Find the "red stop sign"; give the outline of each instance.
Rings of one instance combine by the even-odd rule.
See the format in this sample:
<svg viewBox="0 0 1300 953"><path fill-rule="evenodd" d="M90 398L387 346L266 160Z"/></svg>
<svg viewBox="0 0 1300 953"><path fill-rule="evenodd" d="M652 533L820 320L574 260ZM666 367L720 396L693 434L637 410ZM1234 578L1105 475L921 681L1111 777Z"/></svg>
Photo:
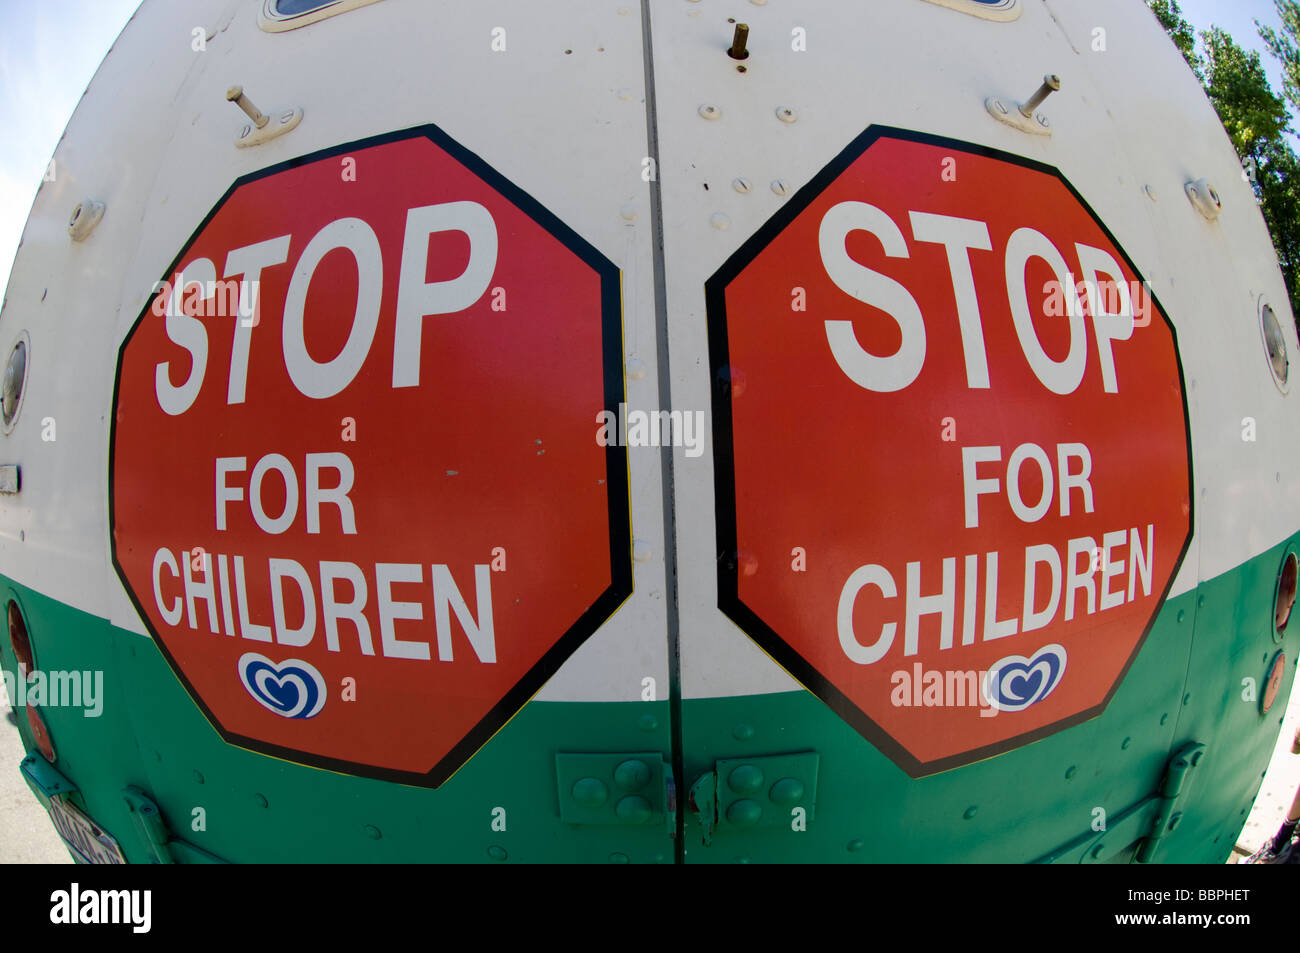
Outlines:
<svg viewBox="0 0 1300 953"><path fill-rule="evenodd" d="M857 139L734 255L706 285L713 374L720 608L778 661L912 776L926 775L1015 748L1100 713L1140 648L1191 539L1190 446L1181 368L1173 328L1108 230L1056 169L988 148L875 126Z"/></svg>
<svg viewBox="0 0 1300 953"><path fill-rule="evenodd" d="M196 702L227 741L311 765L436 787L478 750L632 591L625 450L596 441L601 411L616 411L622 388L619 276L615 266L531 198L439 130L426 127L328 150L244 177L227 192L176 258L120 349L113 421L110 494L114 564L147 627Z"/></svg>

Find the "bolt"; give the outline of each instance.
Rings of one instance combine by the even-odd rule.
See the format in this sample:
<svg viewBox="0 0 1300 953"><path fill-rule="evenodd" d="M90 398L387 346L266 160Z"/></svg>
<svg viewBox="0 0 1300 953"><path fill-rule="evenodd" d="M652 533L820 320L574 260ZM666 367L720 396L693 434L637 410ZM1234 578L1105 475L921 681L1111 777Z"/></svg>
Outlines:
<svg viewBox="0 0 1300 953"><path fill-rule="evenodd" d="M1005 115L1009 114L1009 110L1007 108L1004 103L997 99L994 104L996 109L1002 114Z"/></svg>
<svg viewBox="0 0 1300 953"><path fill-rule="evenodd" d="M742 60L747 59L749 55L746 46L749 30L748 25L743 23L737 23L735 27L733 42L732 47L728 50L728 54L732 59Z"/></svg>
<svg viewBox="0 0 1300 953"><path fill-rule="evenodd" d="M226 96L227 100L236 104L253 122L259 129L264 128L269 121L268 117L263 113L245 96L242 86L234 86L228 89Z"/></svg>
<svg viewBox="0 0 1300 953"><path fill-rule="evenodd" d="M1061 82L1059 77L1054 74L1046 75L1042 84L1029 100L1019 106L1019 110L1025 118L1032 118L1035 109L1053 92L1061 90Z"/></svg>
<svg viewBox="0 0 1300 953"><path fill-rule="evenodd" d="M287 110L280 115L280 124L288 124L294 118L295 112L294 110Z"/></svg>

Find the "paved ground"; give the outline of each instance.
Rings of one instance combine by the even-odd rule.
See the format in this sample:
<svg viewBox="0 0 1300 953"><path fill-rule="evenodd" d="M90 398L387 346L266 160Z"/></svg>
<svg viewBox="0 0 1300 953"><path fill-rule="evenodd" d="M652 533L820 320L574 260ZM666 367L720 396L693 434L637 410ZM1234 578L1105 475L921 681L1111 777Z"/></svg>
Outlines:
<svg viewBox="0 0 1300 953"><path fill-rule="evenodd" d="M1291 698L1270 766L1254 806L1238 839L1236 849L1238 853L1230 862L1236 862L1240 855L1248 855L1258 849L1264 841L1275 834L1292 802L1300 782L1300 755L1291 755L1291 747L1300 723L1300 679L1296 679Z"/></svg>
<svg viewBox="0 0 1300 953"><path fill-rule="evenodd" d="M70 857L44 811L26 786L17 767L24 753L3 686L0 681L0 863L71 863ZM1294 690L1269 770L1256 803L1238 840L1238 853L1228 862L1235 863L1239 855L1251 853L1276 832L1300 782L1300 755L1290 754L1292 740L1300 723L1300 690Z"/></svg>
<svg viewBox="0 0 1300 953"><path fill-rule="evenodd" d="M18 767L25 755L4 688L0 680L0 863L72 863L70 855L55 831L46 812L32 794L23 780Z"/></svg>

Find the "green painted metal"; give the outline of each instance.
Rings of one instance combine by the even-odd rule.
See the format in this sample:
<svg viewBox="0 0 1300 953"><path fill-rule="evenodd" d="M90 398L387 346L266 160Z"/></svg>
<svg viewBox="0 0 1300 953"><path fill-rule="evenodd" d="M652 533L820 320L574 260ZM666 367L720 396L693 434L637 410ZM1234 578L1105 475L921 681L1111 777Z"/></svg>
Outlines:
<svg viewBox="0 0 1300 953"><path fill-rule="evenodd" d="M926 778L911 779L808 692L681 701L681 786L713 796L711 839L686 797L674 806L684 814L682 844L673 843L670 701L613 703L531 702L449 781L435 791L352 777L267 757L224 744L178 683L151 641L1 579L0 596L20 603L40 669L105 672L102 713L90 719L78 707L42 710L59 757L53 768L33 753L21 767L38 798L62 793L116 837L129 861L214 861L673 862L678 846L686 862L1019 862L1129 862L1142 850L1154 862L1223 862L1256 794L1279 730L1282 705L1261 716L1258 697L1275 651L1297 658L1300 623L1275 638L1272 616L1277 573L1294 539L1166 604L1128 675L1102 716L995 758ZM613 794L620 767L632 759L646 764L653 818L630 824L574 823L574 785L599 773ZM760 768L764 804L796 796L792 785L773 791L785 776L801 782L808 809L808 825L728 823L731 805L746 798L728 785L733 771L747 764ZM1170 766L1190 743L1206 747L1179 789L1171 788ZM0 664L13 673L12 649L0 638ZM1280 697L1289 698L1296 667L1289 661ZM35 751L24 717L17 722L29 755ZM156 823L140 811L155 807Z"/></svg>

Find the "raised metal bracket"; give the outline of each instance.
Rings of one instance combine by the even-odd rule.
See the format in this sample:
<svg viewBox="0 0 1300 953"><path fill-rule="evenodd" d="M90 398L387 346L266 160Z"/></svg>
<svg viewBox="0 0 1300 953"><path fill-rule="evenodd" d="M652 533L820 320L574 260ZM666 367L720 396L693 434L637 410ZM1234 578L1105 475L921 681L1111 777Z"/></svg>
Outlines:
<svg viewBox="0 0 1300 953"><path fill-rule="evenodd" d="M700 777L691 787L689 804L703 832L703 843L708 847L714 833L746 829L765 829L804 830L814 817L820 756L815 751L790 754L717 760L713 771Z"/></svg>
<svg viewBox="0 0 1300 953"><path fill-rule="evenodd" d="M39 802L48 810L50 801L54 797L65 797L79 789L41 756L29 755L20 763L20 770L25 782Z"/></svg>
<svg viewBox="0 0 1300 953"><path fill-rule="evenodd" d="M1051 122L1043 112L1034 112L1031 117L1026 117L1015 103L1009 104L1003 100L991 96L985 102L986 109L993 118L1024 133L1042 136L1052 136Z"/></svg>
<svg viewBox="0 0 1300 953"><path fill-rule="evenodd" d="M660 752L586 754L562 753L556 755L557 789L561 820L569 824L592 825L647 826L664 822L671 833L675 831L675 791L670 770Z"/></svg>
<svg viewBox="0 0 1300 953"><path fill-rule="evenodd" d="M300 107L284 108L271 114L273 118L260 128L251 122L245 124L235 142L238 148L249 148L260 145L293 130L301 121L304 114Z"/></svg>

